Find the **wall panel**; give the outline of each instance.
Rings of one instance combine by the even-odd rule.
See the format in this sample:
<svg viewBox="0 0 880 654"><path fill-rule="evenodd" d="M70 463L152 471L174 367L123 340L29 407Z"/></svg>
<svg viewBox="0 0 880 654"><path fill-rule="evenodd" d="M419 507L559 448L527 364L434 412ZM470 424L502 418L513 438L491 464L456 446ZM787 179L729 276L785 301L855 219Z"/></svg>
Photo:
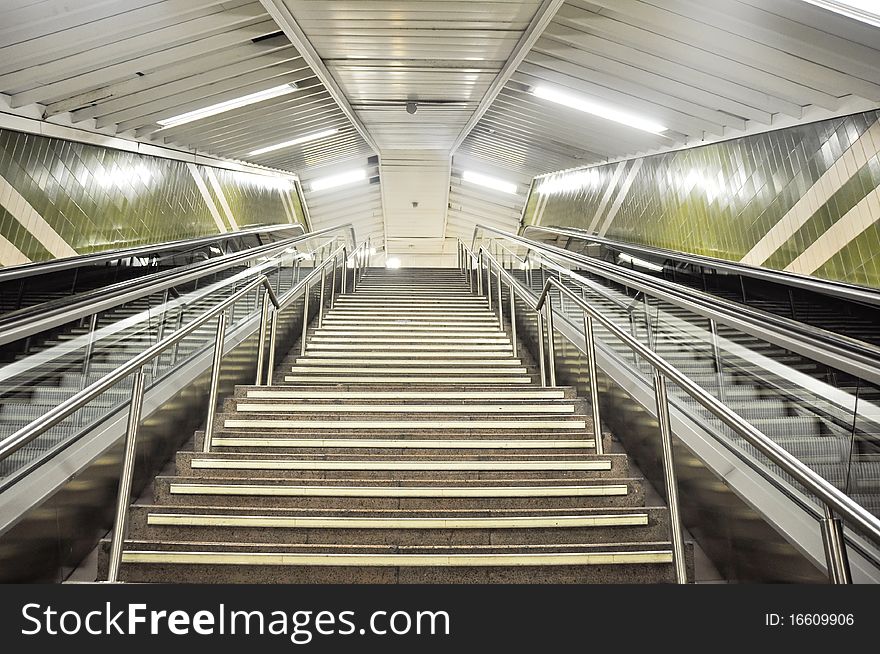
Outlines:
<svg viewBox="0 0 880 654"><path fill-rule="evenodd" d="M26 260L34 261L213 234L256 225L304 222L302 206L292 177L245 172L201 165L42 136L0 129L0 237L0 264L8 265Z"/></svg>
<svg viewBox="0 0 880 654"><path fill-rule="evenodd" d="M880 288L880 112L872 111L671 152L548 175L535 180L525 216L526 224L577 227L612 239L682 251Z"/></svg>

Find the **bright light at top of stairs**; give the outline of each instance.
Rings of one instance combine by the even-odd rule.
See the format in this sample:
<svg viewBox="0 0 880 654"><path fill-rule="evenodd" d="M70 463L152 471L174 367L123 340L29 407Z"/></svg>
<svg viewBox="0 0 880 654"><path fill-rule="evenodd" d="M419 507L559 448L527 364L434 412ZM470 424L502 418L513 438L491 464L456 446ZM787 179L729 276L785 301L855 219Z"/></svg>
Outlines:
<svg viewBox="0 0 880 654"><path fill-rule="evenodd" d="M392 269L396 269L401 267L401 263L400 259L395 257L390 258L386 259L386 268Z"/></svg>

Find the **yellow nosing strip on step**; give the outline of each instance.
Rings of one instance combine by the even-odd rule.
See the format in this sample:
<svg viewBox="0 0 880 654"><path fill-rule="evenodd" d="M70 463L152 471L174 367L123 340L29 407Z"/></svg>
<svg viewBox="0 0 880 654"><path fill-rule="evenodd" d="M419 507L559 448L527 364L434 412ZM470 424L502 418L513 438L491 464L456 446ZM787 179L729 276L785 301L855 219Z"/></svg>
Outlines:
<svg viewBox="0 0 880 654"><path fill-rule="evenodd" d="M305 439L276 437L272 438L230 437L213 437L212 445L219 447L312 448L334 447L339 448L355 448L446 449L570 449L593 448L595 444L594 439L562 440L536 439L524 440L450 439Z"/></svg>
<svg viewBox="0 0 880 654"><path fill-rule="evenodd" d="M372 325L349 325L327 326L327 322L314 333L321 333L346 335L351 334L362 334L374 332L382 336L399 332L426 333L431 334L449 332L456 335L474 333L481 335L491 334L506 335L498 329L498 324L482 327L478 325L464 325L460 327L433 327L429 325L406 325L396 324L383 327L382 331L375 331L376 327Z"/></svg>
<svg viewBox="0 0 880 654"><path fill-rule="evenodd" d="M470 399L489 400L556 399L564 399L565 395L564 391L544 389L533 390L495 391L333 391L307 391L292 389L250 389L246 391L247 398L260 399L329 399L333 400L346 399L445 399L466 400Z"/></svg>
<svg viewBox="0 0 880 654"><path fill-rule="evenodd" d="M525 405L517 404L495 405L459 404L427 405L397 404L389 405L364 404L352 405L279 404L256 403L237 403L237 411L248 412L372 412L384 413L388 412L411 413L460 413L464 412L485 413L493 413L498 412L571 414L575 413L575 406L571 404L559 404Z"/></svg>
<svg viewBox="0 0 880 654"><path fill-rule="evenodd" d="M457 359L485 359L493 357L506 360L512 359L511 352L499 352L463 351L465 352L443 350L437 351L416 351L400 352L386 348L382 350L364 350L355 352L339 351L327 351L315 352L308 356L315 358L341 358L347 361L354 357L374 359L402 359L406 360L415 358L424 359L428 358Z"/></svg>
<svg viewBox="0 0 880 654"><path fill-rule="evenodd" d="M354 487L332 486L299 486L232 484L181 484L171 483L168 488L172 495L262 496L271 497L378 497L401 498L499 498L522 497L592 497L625 496L629 493L626 484L617 484L582 486L467 487L378 487L372 486Z"/></svg>
<svg viewBox="0 0 880 654"><path fill-rule="evenodd" d="M531 554L463 554L441 555L371 554L324 554L216 552L123 551L123 563L156 564L224 565L303 566L372 567L501 567L666 564L672 563L672 553L668 550L650 550L646 551Z"/></svg>
<svg viewBox="0 0 880 654"><path fill-rule="evenodd" d="M434 365L447 367L452 366L512 366L522 366L522 361L518 359L468 359L464 360L446 359L420 359L416 362L410 363L406 360L384 359L356 359L346 358L345 363L352 365L404 365L417 366ZM326 365L340 365L340 360L331 358L324 358L314 355L310 355L303 357L298 357L294 360L297 365L315 368ZM521 372L525 372L524 368Z"/></svg>
<svg viewBox="0 0 880 654"><path fill-rule="evenodd" d="M406 351L429 352L437 350L454 353L459 351L497 353L502 355L511 353L511 345L488 345L468 344L455 346L429 343L423 344L396 344L387 348L399 351ZM365 351L376 351L368 343L346 343L332 344L307 342L307 350L329 350L340 351L344 350Z"/></svg>
<svg viewBox="0 0 880 654"><path fill-rule="evenodd" d="M337 383L410 383L453 384L508 384L512 383L523 384L531 383L531 378L522 378L514 377L506 378L460 377L445 378L437 377L426 378L408 377L340 377L332 376L324 378L313 376L285 376L285 382L308 383L319 381Z"/></svg>
<svg viewBox="0 0 880 654"><path fill-rule="evenodd" d="M460 339L401 337L395 338L381 338L351 337L339 338L320 336L313 336L309 342L335 344L340 343L347 344L351 343L366 344L406 344L465 345L469 344L478 345L510 345L510 338L464 338Z"/></svg>
<svg viewBox="0 0 880 654"><path fill-rule="evenodd" d="M489 419L473 420L355 420L299 420L277 419L270 420L250 419L226 419L223 425L227 428L280 429L545 429L561 428L568 429L586 429L586 422L582 420L548 419L493 420Z"/></svg>
<svg viewBox="0 0 880 654"><path fill-rule="evenodd" d="M474 368L464 368L446 367L428 368L424 366L416 367L388 367L388 364L369 362L369 367L340 366L336 367L314 365L308 366L292 366L290 371L296 373L342 374L369 373L426 375L445 374L466 374L476 372L485 372L484 367L489 364ZM493 374L512 374L522 375L528 372L524 366L492 370Z"/></svg>
<svg viewBox="0 0 880 654"><path fill-rule="evenodd" d="M508 529L569 528L627 526L648 526L648 515L643 513L573 516L531 516L476 518L384 518L362 517L311 517L289 516L148 513L147 524L154 526L211 526L215 527L329 529Z"/></svg>
<svg viewBox="0 0 880 654"><path fill-rule="evenodd" d="M461 342L471 338L493 338L504 339L509 343L509 338L502 332L441 332L407 330L367 331L338 331L321 328L315 332L314 338L330 337L337 339L374 337L384 338L388 337L398 340L425 340L437 338L447 340L453 343Z"/></svg>
<svg viewBox="0 0 880 654"><path fill-rule="evenodd" d="M538 471L563 470L606 471L611 470L611 460L563 461L368 461L332 461L318 460L266 459L205 459L193 458L190 465L194 469L234 469L269 470L333 470L436 471L440 470L453 471Z"/></svg>

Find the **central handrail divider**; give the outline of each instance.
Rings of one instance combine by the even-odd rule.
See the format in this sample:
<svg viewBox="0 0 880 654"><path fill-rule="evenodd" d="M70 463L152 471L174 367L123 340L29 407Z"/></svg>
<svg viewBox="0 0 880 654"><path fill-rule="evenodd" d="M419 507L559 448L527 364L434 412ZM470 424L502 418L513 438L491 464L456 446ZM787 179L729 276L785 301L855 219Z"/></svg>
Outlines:
<svg viewBox="0 0 880 654"><path fill-rule="evenodd" d="M553 314L551 290L555 289L580 308L584 316L583 332L589 369L592 412L597 455L602 453L595 347L594 320L600 324L652 367L657 417L660 429L662 460L670 518L672 550L678 584L687 582L677 485L674 466L667 383L669 379L814 495L824 505L824 517L820 521L829 579L832 583L843 584L852 582L843 529L844 521L880 547L880 520L803 463L648 347L644 345L559 281L551 277L547 279L537 297L502 266L492 254L481 246L477 253L459 240L459 264L462 274L467 275L471 289L483 294L483 275L485 270L487 282L487 296L491 302L493 266L496 270L499 302L503 295L500 280L506 281L512 306L515 293L536 316L538 328L538 347L542 387L548 383L545 367L549 365L550 386L556 386L553 355L555 346L552 322ZM545 364L545 348L549 362ZM474 273L478 284L472 283ZM544 322L546 322L546 347Z"/></svg>

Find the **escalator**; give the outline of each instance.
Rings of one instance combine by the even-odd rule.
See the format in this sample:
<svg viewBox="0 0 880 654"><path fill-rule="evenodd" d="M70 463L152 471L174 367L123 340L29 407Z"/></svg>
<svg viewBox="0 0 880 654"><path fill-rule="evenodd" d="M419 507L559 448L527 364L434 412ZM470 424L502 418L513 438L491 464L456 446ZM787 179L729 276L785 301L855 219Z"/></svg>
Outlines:
<svg viewBox="0 0 880 654"><path fill-rule="evenodd" d="M843 329L824 329L764 311L665 279L655 270L643 270L604 261L592 243L592 257L534 240L483 227L476 230L474 245L495 260L537 298L551 277L602 313L776 443L876 517L880 515L880 349L873 345L870 332L858 340L842 334ZM731 475L731 464L749 470L794 506L772 526L791 537L793 528L785 521L800 510L821 521L821 509L796 480L770 462L764 454L724 424L686 392L671 383L669 393L679 421L681 442L688 441L683 432L691 432L689 455L700 449L694 433L717 448L727 459L715 475ZM603 372L608 393L623 395L641 387L650 399L652 380L650 367L604 328L597 327L599 357L605 361ZM571 346L584 331L582 309L560 292L550 291L559 339ZM629 423L614 415L623 445L636 451L643 405ZM583 366L578 353L568 346L556 358L583 384ZM694 499L691 515L706 516L712 504ZM870 561L880 561L871 545L859 545ZM861 323L845 314L840 322L849 330ZM744 499L749 508L761 507L762 500L754 496ZM870 303L859 304L859 318L870 309ZM709 498L711 483L704 483L703 494ZM725 556L732 555L728 538Z"/></svg>
<svg viewBox="0 0 880 654"><path fill-rule="evenodd" d="M125 283L151 275L202 262L218 257L277 242L304 234L303 226L297 224L255 227L227 233L137 247L100 252L92 254L7 267L0 270L0 320L31 315L46 307L65 302L72 296L116 284Z"/></svg>
<svg viewBox="0 0 880 654"><path fill-rule="evenodd" d="M776 316L787 318L849 338L880 346L880 293L869 288L791 273L769 270L725 260L610 240L572 228L529 226L522 231L526 237L604 262L644 273L651 276L713 295L721 299Z"/></svg>
<svg viewBox="0 0 880 654"><path fill-rule="evenodd" d="M223 387L253 379L252 354L257 350L258 330L265 327L271 299L288 297L283 326L274 325L271 339L290 342L305 306L316 304L326 281L313 282L315 270L343 269L355 248L351 226L339 226L304 234L276 233L252 235L262 242L243 247L240 243L200 260L178 254L165 260L164 269L77 293L62 299L9 313L0 320L0 557L14 577L19 557L40 556L27 567L34 579L57 578L67 563L82 555L76 544L80 536L84 547L94 537L90 530L107 519L107 494L112 492L120 446L119 436L132 395L135 374L119 376L117 372L169 339L178 339L141 369L148 408L154 416L146 423L141 457L147 467L160 465L185 429L194 429L204 417L205 378L217 336L217 325L203 317L226 302Z"/></svg>

